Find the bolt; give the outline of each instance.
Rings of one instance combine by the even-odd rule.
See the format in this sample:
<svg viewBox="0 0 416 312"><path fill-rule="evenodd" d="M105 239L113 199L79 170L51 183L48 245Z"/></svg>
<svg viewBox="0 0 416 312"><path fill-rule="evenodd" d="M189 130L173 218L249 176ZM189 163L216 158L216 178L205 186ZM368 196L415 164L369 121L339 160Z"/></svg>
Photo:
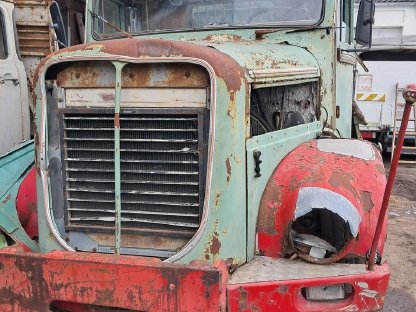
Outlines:
<svg viewBox="0 0 416 312"><path fill-rule="evenodd" d="M169 289L173 291L174 289L175 291L176 287L174 284L170 284L169 287Z"/></svg>

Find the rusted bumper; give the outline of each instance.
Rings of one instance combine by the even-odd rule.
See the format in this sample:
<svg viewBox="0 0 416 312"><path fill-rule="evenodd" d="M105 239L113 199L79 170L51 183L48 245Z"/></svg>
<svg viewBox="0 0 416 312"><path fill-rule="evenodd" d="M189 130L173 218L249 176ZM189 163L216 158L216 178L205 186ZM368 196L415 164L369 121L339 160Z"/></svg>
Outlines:
<svg viewBox="0 0 416 312"><path fill-rule="evenodd" d="M27 251L19 245L0 250L0 311L69 311L73 312L102 311L248 311L369 311L381 309L386 292L389 276L387 265L379 266L372 272L365 271L364 265L313 265L302 261L278 260L265 257L256 257L253 261L238 269L230 278L226 271L225 264L220 262L215 266L204 265L200 262L195 262L190 265L181 265L165 263L156 259L136 257L58 251L45 254L38 254ZM353 285L353 294L347 299L329 302L315 302L306 300L301 293L302 288L312 286L337 284L346 283Z"/></svg>
<svg viewBox="0 0 416 312"><path fill-rule="evenodd" d="M256 257L253 261L238 269L230 279L227 288L227 302L228 310L241 312L256 311L300 311L316 312L321 311L377 311L382 309L390 275L387 263L376 267L374 271L367 271L363 264L340 264L320 265L312 264L301 261L282 259L274 259L267 257ZM303 294L302 289L315 286L328 286L338 284L348 284L352 286L352 293L343 300L319 301L307 300Z"/></svg>
<svg viewBox="0 0 416 312"><path fill-rule="evenodd" d="M0 311L23 311L27 312L60 311L80 312L85 311L218 311L225 297L225 292L221 293L221 268L216 268L195 263L191 265L178 265L165 263L155 259L136 257L57 251L46 254L37 254L29 252L20 247L6 248L0 251Z"/></svg>

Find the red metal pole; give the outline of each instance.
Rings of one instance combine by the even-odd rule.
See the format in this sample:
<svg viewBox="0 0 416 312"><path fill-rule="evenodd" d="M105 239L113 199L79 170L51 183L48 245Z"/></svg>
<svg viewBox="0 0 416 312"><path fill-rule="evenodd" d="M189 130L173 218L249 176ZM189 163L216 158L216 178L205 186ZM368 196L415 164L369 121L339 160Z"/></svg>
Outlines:
<svg viewBox="0 0 416 312"><path fill-rule="evenodd" d="M403 91L403 96L406 102L404 112L400 129L396 149L395 147L393 158L391 163L390 170L384 195L382 205L379 216L376 229L373 240L371 248L370 253L368 264L368 270L374 270L376 252L382 229L386 215L387 210L391 193L393 187L399 161L402 150L403 144L411 110L412 107L416 101L416 83L414 84L410 84L405 87Z"/></svg>

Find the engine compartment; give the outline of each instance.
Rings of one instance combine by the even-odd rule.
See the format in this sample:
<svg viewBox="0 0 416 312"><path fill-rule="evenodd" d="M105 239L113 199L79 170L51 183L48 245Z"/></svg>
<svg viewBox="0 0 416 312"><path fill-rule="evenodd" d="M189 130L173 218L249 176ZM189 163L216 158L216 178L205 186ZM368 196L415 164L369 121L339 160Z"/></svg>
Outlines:
<svg viewBox="0 0 416 312"><path fill-rule="evenodd" d="M318 82L308 82L300 84L270 87L253 89L251 95L250 115L251 121L251 136L255 136L270 132L288 128L302 124L309 123L318 120Z"/></svg>

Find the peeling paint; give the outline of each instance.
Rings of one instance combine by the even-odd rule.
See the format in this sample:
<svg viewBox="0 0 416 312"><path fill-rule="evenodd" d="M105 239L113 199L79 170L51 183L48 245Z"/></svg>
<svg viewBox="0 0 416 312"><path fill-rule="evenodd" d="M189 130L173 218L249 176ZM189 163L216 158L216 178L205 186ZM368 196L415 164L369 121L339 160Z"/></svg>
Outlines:
<svg viewBox="0 0 416 312"><path fill-rule="evenodd" d="M277 290L278 293L283 294L287 293L288 291L288 286L284 285L279 285L276 290Z"/></svg>
<svg viewBox="0 0 416 312"><path fill-rule="evenodd" d="M8 194L2 202L2 204L7 204L7 203L11 198L11 194Z"/></svg>
<svg viewBox="0 0 416 312"><path fill-rule="evenodd" d="M235 99L235 92L231 91L230 94L230 99L227 110L227 116L231 119L233 127L234 129L235 125L235 119L237 115L237 105Z"/></svg>
<svg viewBox="0 0 416 312"><path fill-rule="evenodd" d="M240 312L245 311L246 308L247 310L247 298L248 294L246 290L241 287L239 289L238 307L238 311Z"/></svg>
<svg viewBox="0 0 416 312"><path fill-rule="evenodd" d="M227 183L229 183L231 179L232 167L231 169L230 159L228 156L226 160L226 165L227 179Z"/></svg>
<svg viewBox="0 0 416 312"><path fill-rule="evenodd" d="M213 237L212 238L210 246L210 253L214 255L219 254L220 249L221 247L221 243L218 238L219 234L215 232Z"/></svg>
<svg viewBox="0 0 416 312"><path fill-rule="evenodd" d="M366 289L363 290L359 293L361 297L362 296L363 296L371 298L376 298L378 293L376 290Z"/></svg>
<svg viewBox="0 0 416 312"><path fill-rule="evenodd" d="M367 191L360 191L360 196L361 200L364 210L368 212L369 211L374 208L374 203L372 199L372 193Z"/></svg>
<svg viewBox="0 0 416 312"><path fill-rule="evenodd" d="M377 166L383 165L379 159L369 160L359 159L348 156L319 151L316 147L316 140L302 145L289 154L281 163L270 179L263 195L259 210L258 224L258 249L262 251L264 255L273 257L293 255L293 249L288 241L289 224L293 222L300 192L302 188L325 189L336 196L332 199L324 195L318 195L330 201L322 204L314 202L312 208L325 208L334 211L335 197L344 198L349 204L348 216L345 210L335 212L350 223L351 216L358 215L357 222L350 224L350 228L360 239L351 239L345 246L339 246L338 253L324 259L318 263L331 263L347 256L352 257L364 258L372 239L375 229L383 195L386 179ZM380 241L378 249L382 252L384 241ZM271 211L277 198L277 209ZM307 206L308 199L300 206ZM382 236L386 234L386 227L384 227ZM308 259L315 263L316 259Z"/></svg>
<svg viewBox="0 0 416 312"><path fill-rule="evenodd" d="M217 193L215 196L215 206L217 207L219 206L222 193Z"/></svg>
<svg viewBox="0 0 416 312"><path fill-rule="evenodd" d="M356 198L359 196L357 190L352 186L352 182L355 179L352 173L344 172L346 171L335 170L331 175L328 181L330 185L334 186L335 187L343 187L353 194Z"/></svg>

